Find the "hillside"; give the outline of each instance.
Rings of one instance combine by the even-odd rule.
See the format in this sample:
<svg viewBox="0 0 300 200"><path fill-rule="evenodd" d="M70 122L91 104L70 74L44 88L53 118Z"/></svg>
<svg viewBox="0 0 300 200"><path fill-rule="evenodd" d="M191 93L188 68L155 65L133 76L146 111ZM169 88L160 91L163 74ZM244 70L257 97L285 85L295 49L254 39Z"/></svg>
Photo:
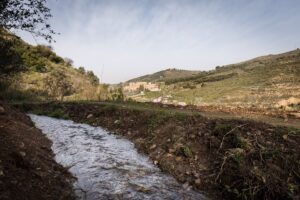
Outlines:
<svg viewBox="0 0 300 200"><path fill-rule="evenodd" d="M168 69L164 70L151 74L147 75L132 79L126 82L164 82L178 78L190 77L199 74L199 72L197 71L182 70L173 68L172 69Z"/></svg>
<svg viewBox="0 0 300 200"><path fill-rule="evenodd" d="M1 35L1 42L5 44L9 47L5 52L1 52L1 60L0 98L3 99L16 101L21 100L45 100L61 98L72 100L78 100L97 99L97 89L99 82L99 80L92 71L85 71L84 67L76 68L74 67L71 59L59 57L54 51L51 46L41 45L33 46L25 42L18 37L6 31L5 36Z"/></svg>
<svg viewBox="0 0 300 200"><path fill-rule="evenodd" d="M152 101L160 97L164 103L171 103L184 102L188 104L201 105L222 105L248 107L257 107L261 108L286 106L288 104L294 104L291 109L299 109L300 97L300 49L281 54L264 56L249 60L244 62L218 67L214 70L204 72L200 72L191 76L181 76L179 75L175 78L164 79L165 84L161 88L162 90L158 92L145 92L145 95L134 98L139 101ZM148 77L153 77L156 73L152 75L148 75Z"/></svg>

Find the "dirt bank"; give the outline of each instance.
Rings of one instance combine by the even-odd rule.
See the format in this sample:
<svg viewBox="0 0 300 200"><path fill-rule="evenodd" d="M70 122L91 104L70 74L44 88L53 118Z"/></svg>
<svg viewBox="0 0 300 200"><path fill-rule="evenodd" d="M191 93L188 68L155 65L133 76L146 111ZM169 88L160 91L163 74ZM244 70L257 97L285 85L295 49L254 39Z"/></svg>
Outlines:
<svg viewBox="0 0 300 200"><path fill-rule="evenodd" d="M37 129L34 126L30 119L25 114L0 103L0 186L0 200L32 200L75 199L72 187L72 183L74 180L67 170L54 161L54 156L51 150L51 142Z"/></svg>
<svg viewBox="0 0 300 200"><path fill-rule="evenodd" d="M155 164L178 179L187 188L191 186L201 190L206 191L217 199L299 199L300 165L300 131L296 129L283 127L275 127L267 124L250 121L214 119L208 119L196 113L186 113L170 110L154 111L137 109L107 104L83 104L75 103L55 104L22 105L23 109L32 111L38 114L45 114L56 117L70 118L75 121L103 127L118 134L122 135L134 142L139 151L148 154Z"/></svg>

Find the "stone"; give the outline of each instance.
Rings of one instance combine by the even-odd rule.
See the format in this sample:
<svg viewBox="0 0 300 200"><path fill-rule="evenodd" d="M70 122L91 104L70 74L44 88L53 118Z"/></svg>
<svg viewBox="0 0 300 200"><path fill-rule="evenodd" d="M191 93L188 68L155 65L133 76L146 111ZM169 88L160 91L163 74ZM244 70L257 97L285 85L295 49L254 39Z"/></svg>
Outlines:
<svg viewBox="0 0 300 200"><path fill-rule="evenodd" d="M173 157L173 154L168 153L167 152L166 157Z"/></svg>
<svg viewBox="0 0 300 200"><path fill-rule="evenodd" d="M183 184L182 186L186 191L189 187L189 183L187 182Z"/></svg>
<svg viewBox="0 0 300 200"><path fill-rule="evenodd" d="M22 151L20 152L19 152L22 157L25 157L26 155L26 153Z"/></svg>
<svg viewBox="0 0 300 200"><path fill-rule="evenodd" d="M150 150L152 150L156 148L156 144L153 144L150 148Z"/></svg>
<svg viewBox="0 0 300 200"><path fill-rule="evenodd" d="M177 161L181 161L182 159L182 157L178 156L174 159Z"/></svg>
<svg viewBox="0 0 300 200"><path fill-rule="evenodd" d="M199 178L200 177L199 173L195 172L193 172L194 177Z"/></svg>
<svg viewBox="0 0 300 200"><path fill-rule="evenodd" d="M89 114L87 117L87 119L89 119L93 117L93 114Z"/></svg>
<svg viewBox="0 0 300 200"><path fill-rule="evenodd" d="M195 180L195 184L198 185L202 184L201 183L201 180L199 178Z"/></svg>
<svg viewBox="0 0 300 200"><path fill-rule="evenodd" d="M155 160L154 163L154 165L157 165L158 163L159 162Z"/></svg>
<svg viewBox="0 0 300 200"><path fill-rule="evenodd" d="M176 150L171 148L167 150L169 151L167 152L171 153L175 153Z"/></svg>
<svg viewBox="0 0 300 200"><path fill-rule="evenodd" d="M20 148L24 148L25 146L26 145L22 142L21 141Z"/></svg>
<svg viewBox="0 0 300 200"><path fill-rule="evenodd" d="M0 114L5 114L5 110L1 105L0 108Z"/></svg>

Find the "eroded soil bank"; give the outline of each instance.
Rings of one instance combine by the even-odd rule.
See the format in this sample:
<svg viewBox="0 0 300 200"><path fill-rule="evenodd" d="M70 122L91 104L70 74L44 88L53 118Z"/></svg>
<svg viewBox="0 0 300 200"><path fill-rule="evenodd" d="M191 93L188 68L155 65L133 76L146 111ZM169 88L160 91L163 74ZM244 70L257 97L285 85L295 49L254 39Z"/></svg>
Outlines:
<svg viewBox="0 0 300 200"><path fill-rule="evenodd" d="M299 199L300 167L300 130L291 128L279 127L253 121L210 119L203 117L198 113L185 113L174 111L143 110L107 104L56 103L46 104L23 105L22 109L38 114L45 114L50 116L68 118L77 122L86 123L95 126L100 126L124 136L134 142L139 151L149 155L152 160L164 171L170 173L186 187L191 186L206 192L218 199Z"/></svg>
<svg viewBox="0 0 300 200"><path fill-rule="evenodd" d="M28 116L6 105L0 104L0 200L44 200L63 199L67 200L71 199L75 199L74 193L72 187L72 183L74 179L65 168L55 162L54 155L51 150L51 143L33 124Z"/></svg>

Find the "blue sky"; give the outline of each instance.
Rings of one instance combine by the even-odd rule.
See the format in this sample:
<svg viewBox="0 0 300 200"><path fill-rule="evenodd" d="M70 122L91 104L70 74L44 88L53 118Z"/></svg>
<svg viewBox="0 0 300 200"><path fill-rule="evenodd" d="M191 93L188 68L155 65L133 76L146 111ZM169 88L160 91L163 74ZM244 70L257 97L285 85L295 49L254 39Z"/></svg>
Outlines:
<svg viewBox="0 0 300 200"><path fill-rule="evenodd" d="M294 0L181 0L48 0L53 16L51 23L53 27L60 35L54 36L57 42L51 45L59 55L73 59L76 66L83 66L87 69L92 70L105 82L116 83L136 77L168 68L176 68L194 70L209 70L218 65L223 65L237 62L268 54L273 54L292 50L300 47L300 0ZM46 43L37 37L35 41L31 35L17 31L27 42L34 44L39 43Z"/></svg>

